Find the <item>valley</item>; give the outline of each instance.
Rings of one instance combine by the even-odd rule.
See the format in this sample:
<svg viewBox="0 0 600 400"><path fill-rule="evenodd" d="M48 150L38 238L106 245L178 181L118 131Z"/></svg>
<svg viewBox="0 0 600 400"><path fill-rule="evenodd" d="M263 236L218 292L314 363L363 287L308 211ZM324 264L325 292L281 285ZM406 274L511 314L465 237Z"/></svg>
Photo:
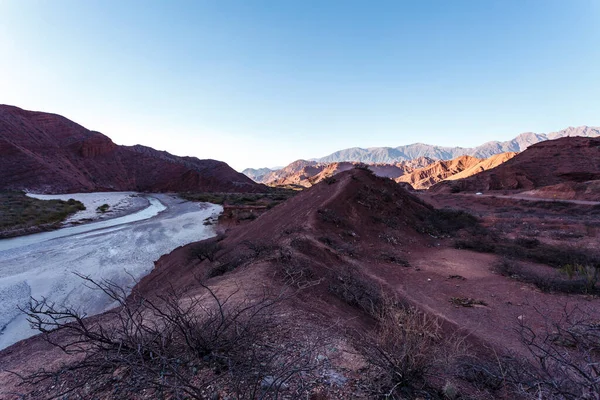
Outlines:
<svg viewBox="0 0 600 400"><path fill-rule="evenodd" d="M186 202L179 198L165 195L143 195L149 206L139 210L135 207L129 207L130 214L95 222L67 227L53 231L24 236L0 241L0 349L35 334L18 308L28 305L30 297L43 297L56 303L75 306L88 316L100 313L113 306L112 300L93 291L78 275L87 276L100 280L108 280L128 290L145 275L151 271L155 260L179 246L215 235L213 228L205 223L205 219L215 219L221 211L221 206ZM69 197L81 199L87 204L94 203L85 200L92 198L108 201L106 194L70 194ZM118 203L131 194L109 194Z"/></svg>

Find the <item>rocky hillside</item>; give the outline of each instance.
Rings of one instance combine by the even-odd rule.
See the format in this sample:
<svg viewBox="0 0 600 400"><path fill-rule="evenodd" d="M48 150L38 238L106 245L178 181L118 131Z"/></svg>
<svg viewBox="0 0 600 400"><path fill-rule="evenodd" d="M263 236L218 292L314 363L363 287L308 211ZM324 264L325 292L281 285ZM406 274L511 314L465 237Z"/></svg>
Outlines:
<svg viewBox="0 0 600 400"><path fill-rule="evenodd" d="M449 160L464 155L468 155L478 158L487 158L493 155L506 152L520 152L532 145L547 140L551 140L564 137L580 136L585 137L600 137L600 127L579 126L579 127L570 127L560 131L546 134L541 134L529 132L521 134L511 140L502 142L496 141L488 142L480 146L472 148L450 147L445 147L419 143L396 147L352 148L341 150L316 160L322 163L326 163L346 161L352 161L368 163L393 163L405 160L409 160L420 157L427 157L439 160Z"/></svg>
<svg viewBox="0 0 600 400"><path fill-rule="evenodd" d="M98 132L91 131L59 115L40 112L27 111L13 106L0 105L0 190L27 190L47 193L105 191L206 191L229 192L256 192L264 189L244 175L236 172L225 163L214 160L201 160L191 157L180 157L144 146L118 146L110 138Z"/></svg>
<svg viewBox="0 0 600 400"><path fill-rule="evenodd" d="M499 273L492 268L504 259L500 254L485 254L454 248L455 239L479 238L483 229L474 217L456 211L435 209L389 179L379 178L363 168L356 168L307 189L246 224L232 228L219 237L181 247L159 259L153 271L138 283L126 302L114 285L107 288L121 301L120 306L94 318L82 319L42 336L33 337L0 351L0 397L10 399L69 398L129 399L172 398L275 398L308 399L441 398L526 399L521 388L528 387L536 398L538 387L530 382L548 381L548 370L535 367L521 332L557 341L552 318L564 315L564 297ZM593 298L571 295L568 300L574 308L595 306ZM556 354L568 354L570 362L584 358L558 341ZM570 385L572 398L584 398L582 385ZM558 379L568 375L555 368L549 377ZM41 317L60 318L65 314L47 312ZM597 358L595 354L587 369L593 373ZM50 343L65 346L75 354L64 352ZM515 371L511 381L505 381L506 371ZM595 312L586 321L598 321ZM17 374L28 376L23 383ZM543 398L560 398L551 394Z"/></svg>
<svg viewBox="0 0 600 400"><path fill-rule="evenodd" d="M270 172L258 178L257 182L272 185L282 186L287 185L296 185L304 187L309 187L325 179L338 173L352 169L358 163L352 162L326 163L319 163L314 161L298 160L283 168ZM382 163L378 164L369 164L368 167L376 176L385 177L393 179L428 165L434 162L434 160L426 157L421 157L413 160L389 164Z"/></svg>
<svg viewBox="0 0 600 400"><path fill-rule="evenodd" d="M247 168L242 171L243 174L247 176L251 179L256 182L262 182L264 176L268 174L269 173L274 171L274 169L268 168Z"/></svg>
<svg viewBox="0 0 600 400"><path fill-rule="evenodd" d="M469 156L461 156L451 160L442 160L396 178L396 182L404 182L409 184L415 189L426 189L439 182L445 180L454 180L464 178L495 167L515 156L517 153L512 152L510 153L502 153L485 159L481 159Z"/></svg>
<svg viewBox="0 0 600 400"><path fill-rule="evenodd" d="M600 138L584 137L565 137L560 139L545 141L534 145L518 155L495 168L480 173L467 178L449 182L440 182L431 189L438 192L459 191L512 190L520 189L525 190L537 189L548 186L570 183L583 183L600 179Z"/></svg>

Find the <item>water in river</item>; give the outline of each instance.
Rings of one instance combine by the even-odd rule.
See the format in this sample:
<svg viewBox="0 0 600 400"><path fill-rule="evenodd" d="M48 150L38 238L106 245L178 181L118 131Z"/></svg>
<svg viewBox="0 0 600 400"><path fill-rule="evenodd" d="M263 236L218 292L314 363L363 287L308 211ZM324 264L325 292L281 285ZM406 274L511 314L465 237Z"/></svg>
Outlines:
<svg viewBox="0 0 600 400"><path fill-rule="evenodd" d="M104 311L111 305L110 301L99 293L85 286L75 272L97 279L108 279L126 287L150 272L156 259L179 246L213 236L214 228L203 224L206 218L216 217L222 210L221 206L184 202L180 199L165 195L152 195L147 208L131 215L104 221L10 239L0 240L0 350L35 333L17 307L27 305L30 296L37 298L46 297L60 304L75 306L89 315Z"/></svg>

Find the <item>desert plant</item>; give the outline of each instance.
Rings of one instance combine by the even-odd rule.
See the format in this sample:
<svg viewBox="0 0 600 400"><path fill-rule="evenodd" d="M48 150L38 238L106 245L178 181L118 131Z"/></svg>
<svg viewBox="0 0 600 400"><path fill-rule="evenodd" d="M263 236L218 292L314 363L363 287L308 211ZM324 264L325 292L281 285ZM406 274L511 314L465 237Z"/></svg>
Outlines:
<svg viewBox="0 0 600 400"><path fill-rule="evenodd" d="M374 396L391 399L413 398L412 393L418 390L433 393L440 391L429 386L428 379L448 367L453 361L466 352L463 337L456 335L447 335L442 330L441 321L415 308L401 305L386 298L383 306L379 308L376 315L377 325L375 329L366 335L361 335L355 345L368 363L371 373L371 391Z"/></svg>
<svg viewBox="0 0 600 400"><path fill-rule="evenodd" d="M378 311L383 305L384 298L382 296L381 287L374 282L363 275L354 267L350 266L346 266L332 276L328 287L329 291L348 304L364 311L371 315L377 315Z"/></svg>
<svg viewBox="0 0 600 400"><path fill-rule="evenodd" d="M97 207L96 211L101 213L105 213L109 210L110 206L107 204L102 204L102 205Z"/></svg>
<svg viewBox="0 0 600 400"><path fill-rule="evenodd" d="M43 333L45 339L65 352L77 356L69 362L56 370L41 369L22 377L24 383L39 386L46 383L49 389L56 389L56 398L68 393L84 389L87 397L109 390L113 396L125 398L146 389L154 398L201 399L215 395L219 390L226 389L234 399L278 398L281 389L293 383L301 393L308 392L303 379L316 368L316 350L324 344L318 341L297 342L288 346L271 346L274 336L288 334L272 317L284 296L265 293L259 298L252 301L238 298L239 290L221 297L211 288L198 280L197 284L205 292L201 296L190 296L172 290L151 299L135 291L128 298L124 289L109 281L97 282L88 277L80 276L89 285L99 290L117 303L118 307L109 311L100 319L87 319L73 308L60 307L45 299L32 299L29 307L23 310L33 326ZM114 386L114 376L120 376L118 385Z"/></svg>
<svg viewBox="0 0 600 400"><path fill-rule="evenodd" d="M597 310L565 305L560 315L555 317L534 307L534 311L544 323L532 325L527 317L519 319L516 329L519 339L529 353L529 357L509 351L502 355L494 352L495 357L487 359L469 358L462 360L457 375L479 388L493 393L502 389L509 398L574 400L579 399L597 399L600 392L600 328Z"/></svg>
<svg viewBox="0 0 600 400"><path fill-rule="evenodd" d="M591 293L596 289L596 285L600 276L600 271L599 267L594 266L586 264L567 264L560 270L567 274L570 280L576 277L584 279L586 292Z"/></svg>
<svg viewBox="0 0 600 400"><path fill-rule="evenodd" d="M217 252L221 250L221 246L218 242L218 240L213 239L209 239L196 243L190 247L190 256L198 259L201 261L207 260L211 262L215 261Z"/></svg>

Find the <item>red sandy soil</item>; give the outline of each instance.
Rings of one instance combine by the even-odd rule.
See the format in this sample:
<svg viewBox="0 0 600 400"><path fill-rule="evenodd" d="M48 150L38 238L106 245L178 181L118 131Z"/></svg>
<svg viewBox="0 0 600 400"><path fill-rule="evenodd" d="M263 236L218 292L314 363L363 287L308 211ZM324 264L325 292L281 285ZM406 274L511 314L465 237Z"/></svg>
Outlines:
<svg viewBox="0 0 600 400"><path fill-rule="evenodd" d="M526 190L539 189L543 187L554 186L555 191L572 191L571 198L579 198L576 192L568 188L563 188L555 185L581 183L600 180L600 138L567 137L559 139L546 141L535 144L513 158L495 168L480 173L468 178L452 182L441 182L431 188L432 192L443 193L463 191ZM587 193L585 197L592 200L599 199L596 185L592 192Z"/></svg>
<svg viewBox="0 0 600 400"><path fill-rule="evenodd" d="M0 105L0 190L27 190L36 192L53 193L104 191L140 191L161 192L166 191L257 192L264 191L264 186L257 184L244 175L236 172L225 163L213 160L201 160L191 157L179 157L144 146L118 146L110 138L98 132L91 131L59 115L28 111L12 106Z"/></svg>
<svg viewBox="0 0 600 400"><path fill-rule="evenodd" d="M224 294L241 287L250 298L266 287L276 292L287 287L282 272L281 254L287 254L295 267L310 270L312 284L285 303L286 311L279 320L280 326L292 326L300 332L322 332L325 326L336 325L333 336L338 357L331 357L331 368L349 379L342 387L322 385L320 393L328 399L369 398L359 389L365 385L364 362L345 332L366 332L373 328L374 320L364 312L343 302L329 289L344 276L344 271L352 269L394 297L442 320L448 334L458 331L468 335L467 340L473 347L473 351L482 355L511 350L526 358L527 354L518 340L515 330L520 319L524 319L535 329L542 329L543 321L536 309L550 316L559 314L566 303L590 306L598 310L599 300L591 297L542 293L534 287L497 274L493 268L499 256L454 249L453 239L430 231L426 222L435 212L432 206L406 191L389 179L378 178L363 169L355 169L336 175L335 181L320 183L268 211L251 222L228 230L220 240L220 248L214 262L190 259L190 252L195 244L180 248L158 260L154 271L139 283L137 289L151 299L171 287L189 289L187 296L204 292L194 281L195 276L208 276L209 272L221 267L223 274L206 280L207 284ZM28 371L46 363L69 361L68 357L47 346L39 335L0 352L0 370ZM7 393L27 390L16 386L18 378L0 371L0 381L5 383L0 398L17 399ZM450 302L452 297L467 297L483 301L486 305L468 308L456 306ZM471 198L448 196L438 201L439 206L471 203ZM490 212L495 206L484 202L471 208L475 212ZM466 383L457 383L461 391L472 394L474 389ZM265 250L258 255L250 248L262 245ZM282 345L297 338L280 338ZM467 232L459 231L452 236L465 236ZM598 215L591 213L587 216L598 221ZM531 263L530 268L548 269ZM491 397L503 398L502 392ZM440 376L442 386L446 377ZM141 393L134 398L145 398Z"/></svg>

